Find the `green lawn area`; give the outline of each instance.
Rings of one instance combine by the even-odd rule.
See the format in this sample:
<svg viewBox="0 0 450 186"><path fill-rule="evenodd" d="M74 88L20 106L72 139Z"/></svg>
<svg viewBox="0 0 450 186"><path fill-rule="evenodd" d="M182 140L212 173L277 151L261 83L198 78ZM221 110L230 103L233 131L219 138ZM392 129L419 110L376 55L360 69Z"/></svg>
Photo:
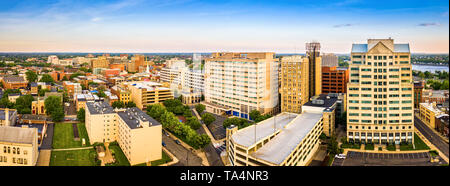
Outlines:
<svg viewBox="0 0 450 186"><path fill-rule="evenodd" d="M419 138L415 132L414 135L414 142L415 148L414 150L413 145L410 144L406 145L407 144L403 145L400 145L400 149L401 151L416 150L427 150L431 149L425 144L426 143L422 141L420 137Z"/></svg>
<svg viewBox="0 0 450 186"><path fill-rule="evenodd" d="M52 146L54 149L71 148L82 147L82 143L81 138L85 138L86 142L86 146L90 146L89 138L88 137L84 123L78 123L77 125L80 137L80 141L75 141L73 132L72 123L56 123L54 126L54 131L53 142Z"/></svg>
<svg viewBox="0 0 450 186"><path fill-rule="evenodd" d="M50 162L50 166L96 166L95 157L96 157L96 153L94 149L85 149L81 150L77 150L59 151L52 151L51 156Z"/></svg>
<svg viewBox="0 0 450 186"><path fill-rule="evenodd" d="M112 144L114 145L110 145L109 148L112 154L114 154L116 161L114 164L109 164L106 166L130 166L130 164L128 160L121 149L117 144Z"/></svg>
<svg viewBox="0 0 450 186"><path fill-rule="evenodd" d="M365 144L365 150L374 150L374 145L372 144L369 143Z"/></svg>
<svg viewBox="0 0 450 186"><path fill-rule="evenodd" d="M396 146L393 144L388 145L386 148L388 151L396 151Z"/></svg>
<svg viewBox="0 0 450 186"><path fill-rule="evenodd" d="M155 160L151 162L151 166L158 166L166 163L172 161L172 160L169 155L167 155L163 150L162 153L162 159L158 160ZM140 163L142 164L133 165L136 166L146 166L146 163Z"/></svg>

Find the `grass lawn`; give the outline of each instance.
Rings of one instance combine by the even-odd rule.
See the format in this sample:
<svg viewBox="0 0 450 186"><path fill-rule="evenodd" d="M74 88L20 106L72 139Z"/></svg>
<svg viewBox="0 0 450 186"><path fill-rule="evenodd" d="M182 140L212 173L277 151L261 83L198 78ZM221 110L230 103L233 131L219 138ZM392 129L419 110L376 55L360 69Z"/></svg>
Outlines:
<svg viewBox="0 0 450 186"><path fill-rule="evenodd" d="M155 160L151 162L151 166L158 166L166 163L172 161L172 160L169 155L167 155L163 150L162 153L162 159L158 160ZM133 165L136 166L146 166L146 163L140 163L142 164Z"/></svg>
<svg viewBox="0 0 450 186"><path fill-rule="evenodd" d="M130 166L130 164L128 160L121 149L118 145L110 145L109 148L112 154L114 154L116 161L114 164L109 164L106 166Z"/></svg>
<svg viewBox="0 0 450 186"><path fill-rule="evenodd" d="M82 149L84 150L80 150L58 151L52 151L51 156L50 162L50 166L96 166L95 157L96 157L96 153L94 149Z"/></svg>
<svg viewBox="0 0 450 186"><path fill-rule="evenodd" d="M56 123L54 126L54 131L53 142L52 146L54 149L71 148L82 147L82 143L81 138L85 138L86 142L86 146L90 146L89 140L84 123L78 123L77 125L80 137L80 141L75 141L74 138L72 123Z"/></svg>
<svg viewBox="0 0 450 186"><path fill-rule="evenodd" d="M400 145L400 149L401 151L416 150L427 150L431 149L425 144L426 143L422 141L420 137L419 138L415 132L414 135L414 142L415 148L414 150L413 145L409 144L407 145Z"/></svg>
<svg viewBox="0 0 450 186"><path fill-rule="evenodd" d="M331 166L333 161L334 161L335 155L336 154L329 154L328 163L327 161L327 166Z"/></svg>
<svg viewBox="0 0 450 186"><path fill-rule="evenodd" d="M386 148L388 151L396 151L396 146L393 144L388 145Z"/></svg>
<svg viewBox="0 0 450 186"><path fill-rule="evenodd" d="M365 150L374 150L374 145L372 144L367 143L369 144L365 144Z"/></svg>

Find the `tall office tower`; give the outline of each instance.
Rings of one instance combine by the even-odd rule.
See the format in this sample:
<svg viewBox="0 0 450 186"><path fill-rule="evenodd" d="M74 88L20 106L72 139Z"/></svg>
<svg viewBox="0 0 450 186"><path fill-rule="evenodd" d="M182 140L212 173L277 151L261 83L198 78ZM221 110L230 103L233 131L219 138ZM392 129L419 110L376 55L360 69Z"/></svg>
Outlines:
<svg viewBox="0 0 450 186"><path fill-rule="evenodd" d="M310 43L306 43L306 54L309 59L309 96L310 98L314 96L322 94L321 93L321 89L322 79L321 81L322 74L321 69L322 71L321 64L322 59L320 56L320 43L316 42L312 42Z"/></svg>
<svg viewBox="0 0 450 186"><path fill-rule="evenodd" d="M336 55L332 53L330 53L324 54L326 53L322 54L322 67L334 67L339 65L338 62L338 56L336 56Z"/></svg>
<svg viewBox="0 0 450 186"><path fill-rule="evenodd" d="M290 56L286 57L281 57L281 72L280 76L281 82L281 86L279 91L281 95L281 112L301 113L301 108L304 103L308 102L309 98L309 80L309 61L307 57L299 56Z"/></svg>
<svg viewBox="0 0 450 186"><path fill-rule="evenodd" d="M413 113L413 86L411 70L409 44L394 44L394 39L368 39L367 44L353 44L351 54L351 62L349 66L350 74L350 81L347 86L347 137L351 141L371 142L375 144L380 144L393 143L398 144L401 142L413 143L414 138Z"/></svg>
<svg viewBox="0 0 450 186"><path fill-rule="evenodd" d="M278 75L279 63L274 53L267 52L263 53L213 53L211 58L205 59L205 103L207 111L218 114L227 114L249 119L249 113L253 110L259 110L261 114L273 114L278 112L277 106L278 102Z"/></svg>

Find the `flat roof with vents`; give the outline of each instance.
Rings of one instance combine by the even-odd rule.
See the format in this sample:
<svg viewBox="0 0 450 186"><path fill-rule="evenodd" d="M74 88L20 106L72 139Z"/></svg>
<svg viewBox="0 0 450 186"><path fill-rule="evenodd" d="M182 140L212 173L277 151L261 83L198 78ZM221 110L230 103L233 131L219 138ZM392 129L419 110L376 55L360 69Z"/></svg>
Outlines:
<svg viewBox="0 0 450 186"><path fill-rule="evenodd" d="M132 129L140 128L141 122L149 122L149 124L151 123L150 127L152 126L161 125L160 123L148 115L140 109L136 107L132 107L134 108L129 108L124 111L118 112L118 114L127 125Z"/></svg>

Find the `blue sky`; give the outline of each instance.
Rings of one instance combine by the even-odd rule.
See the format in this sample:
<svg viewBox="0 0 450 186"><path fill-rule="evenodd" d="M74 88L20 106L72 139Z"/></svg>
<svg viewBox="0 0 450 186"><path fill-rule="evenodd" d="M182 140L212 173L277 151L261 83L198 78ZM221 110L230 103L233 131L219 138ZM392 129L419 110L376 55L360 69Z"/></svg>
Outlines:
<svg viewBox="0 0 450 186"><path fill-rule="evenodd" d="M0 1L0 51L5 52L201 52L224 51L271 51L279 53L304 52L305 42L320 41L323 52L349 53L352 43L364 43L369 38L386 38L391 37L398 43L410 43L413 53L449 53L449 6L448 1L423 0L419 1L387 1L383 0L371 1L354 0L266 1L262 0L258 1L238 0L234 1L170 0L116 0L112 1L100 0L12 0L10 1Z"/></svg>

